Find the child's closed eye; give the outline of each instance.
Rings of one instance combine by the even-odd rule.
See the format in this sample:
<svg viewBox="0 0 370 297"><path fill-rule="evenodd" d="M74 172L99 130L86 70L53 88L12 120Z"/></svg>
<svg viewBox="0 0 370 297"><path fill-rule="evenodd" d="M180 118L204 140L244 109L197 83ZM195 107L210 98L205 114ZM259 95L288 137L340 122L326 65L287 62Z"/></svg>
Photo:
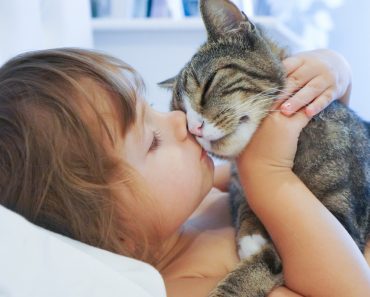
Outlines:
<svg viewBox="0 0 370 297"><path fill-rule="evenodd" d="M162 140L161 138L160 131L158 130L154 130L153 133L153 139L149 149L149 151L153 151L157 149L160 145Z"/></svg>

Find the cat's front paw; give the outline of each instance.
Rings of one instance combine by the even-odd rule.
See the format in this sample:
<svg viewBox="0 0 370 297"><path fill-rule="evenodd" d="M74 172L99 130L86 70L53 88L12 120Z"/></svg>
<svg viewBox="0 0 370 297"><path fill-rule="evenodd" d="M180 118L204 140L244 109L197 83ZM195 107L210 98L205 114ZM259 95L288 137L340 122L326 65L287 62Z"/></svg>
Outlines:
<svg viewBox="0 0 370 297"><path fill-rule="evenodd" d="M267 241L264 237L259 234L254 234L252 235L244 236L240 238L238 243L239 245L239 251L238 249L239 256L241 260L244 259L248 258L260 252L265 244L267 243Z"/></svg>

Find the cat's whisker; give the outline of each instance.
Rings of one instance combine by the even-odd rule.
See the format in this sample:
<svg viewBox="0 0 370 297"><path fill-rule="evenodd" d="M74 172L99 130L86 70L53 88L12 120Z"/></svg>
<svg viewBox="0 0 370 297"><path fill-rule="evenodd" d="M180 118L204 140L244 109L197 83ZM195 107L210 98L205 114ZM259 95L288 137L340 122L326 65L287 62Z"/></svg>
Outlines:
<svg viewBox="0 0 370 297"><path fill-rule="evenodd" d="M274 99L276 96L275 94L270 94L266 91L255 95L255 96L248 98L251 100L255 101L255 104L260 104L262 105L263 103L271 101L272 98L275 101L273 102L284 101L287 99L280 98ZM269 92L272 93L279 89L274 88L272 89L270 89ZM294 99L290 98L291 101L295 101L295 100L299 101L298 99ZM284 92L287 94L292 95L292 94L288 92ZM283 91L279 90L280 91L283 93L284 93ZM301 88L297 89L300 90ZM242 104L241 106L243 106ZM262 98L259 98L260 97Z"/></svg>
<svg viewBox="0 0 370 297"><path fill-rule="evenodd" d="M257 101L271 101L269 100L274 99L274 101L278 100L282 100L283 99L279 99L277 95L272 93L276 92L275 91L271 91L271 93L259 94L256 95L249 98L250 100Z"/></svg>
<svg viewBox="0 0 370 297"><path fill-rule="evenodd" d="M251 106L251 107L247 109L249 114L253 114L254 113L263 111L263 109L261 110L260 106Z"/></svg>
<svg viewBox="0 0 370 297"><path fill-rule="evenodd" d="M276 88L271 88L269 89L268 89L259 93L258 93L253 96L251 96L251 100L253 97L253 99L258 97L259 96L265 96L272 95L272 93L278 92L282 91Z"/></svg>
<svg viewBox="0 0 370 297"><path fill-rule="evenodd" d="M256 104L260 104L262 105L267 102L272 102L276 96L270 95L265 95L260 97L257 97L257 96L249 98L249 100L240 104L241 103L236 103L232 106L235 107L239 107L251 104L256 105Z"/></svg>
<svg viewBox="0 0 370 297"><path fill-rule="evenodd" d="M277 88L272 88L270 89L276 91L280 93L280 95L284 95L293 96L294 94L295 93L302 89L303 87L298 85L298 82L294 87L300 86L299 87L295 89L294 93L287 91L286 88L279 89Z"/></svg>
<svg viewBox="0 0 370 297"><path fill-rule="evenodd" d="M245 102L244 103L244 104L235 105L232 107L238 107L238 109L247 110L248 110L249 113L252 113L257 110L266 108L264 106L266 102L271 102L271 99L267 99L265 100L261 100L255 101L249 102L251 101Z"/></svg>

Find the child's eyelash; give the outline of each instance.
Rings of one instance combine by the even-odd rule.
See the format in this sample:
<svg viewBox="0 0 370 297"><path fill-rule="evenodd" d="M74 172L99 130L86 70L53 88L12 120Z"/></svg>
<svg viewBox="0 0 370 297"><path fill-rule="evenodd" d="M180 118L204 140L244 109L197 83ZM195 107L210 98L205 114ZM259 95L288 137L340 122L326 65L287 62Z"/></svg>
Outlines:
<svg viewBox="0 0 370 297"><path fill-rule="evenodd" d="M153 133L153 139L149 149L151 151L156 150L160 145L162 140L161 138L160 131L158 130L154 130Z"/></svg>

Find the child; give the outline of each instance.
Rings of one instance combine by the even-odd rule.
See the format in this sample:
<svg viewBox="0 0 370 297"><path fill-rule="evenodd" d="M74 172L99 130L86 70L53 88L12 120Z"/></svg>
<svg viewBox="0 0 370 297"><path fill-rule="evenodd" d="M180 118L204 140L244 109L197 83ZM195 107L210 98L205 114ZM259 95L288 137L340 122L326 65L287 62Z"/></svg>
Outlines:
<svg viewBox="0 0 370 297"><path fill-rule="evenodd" d="M142 83L136 72L124 62L105 55L79 49L57 49L24 54L9 61L0 70L0 202L38 225L92 245L151 263L163 274L169 296L205 296L238 263L234 233L228 213L227 195L213 191L204 199L214 184L214 169L212 161L187 131L185 115L179 111L159 113L146 104L142 96ZM324 296L366 296L370 291L370 273L365 261L352 240L338 222L315 198L291 171L298 135L311 117L337 97L347 103L350 86L350 73L346 62L335 53L323 50L300 54L284 61L290 82L287 91L295 94L282 105L282 113L274 113L264 121L250 144L237 160L242 182L251 206L269 231L283 260L286 285L273 291L269 296L297 296L301 295ZM227 185L228 171L223 175L216 175L215 185ZM273 153L262 150L267 144L276 148ZM293 231L296 236L286 236Z"/></svg>

